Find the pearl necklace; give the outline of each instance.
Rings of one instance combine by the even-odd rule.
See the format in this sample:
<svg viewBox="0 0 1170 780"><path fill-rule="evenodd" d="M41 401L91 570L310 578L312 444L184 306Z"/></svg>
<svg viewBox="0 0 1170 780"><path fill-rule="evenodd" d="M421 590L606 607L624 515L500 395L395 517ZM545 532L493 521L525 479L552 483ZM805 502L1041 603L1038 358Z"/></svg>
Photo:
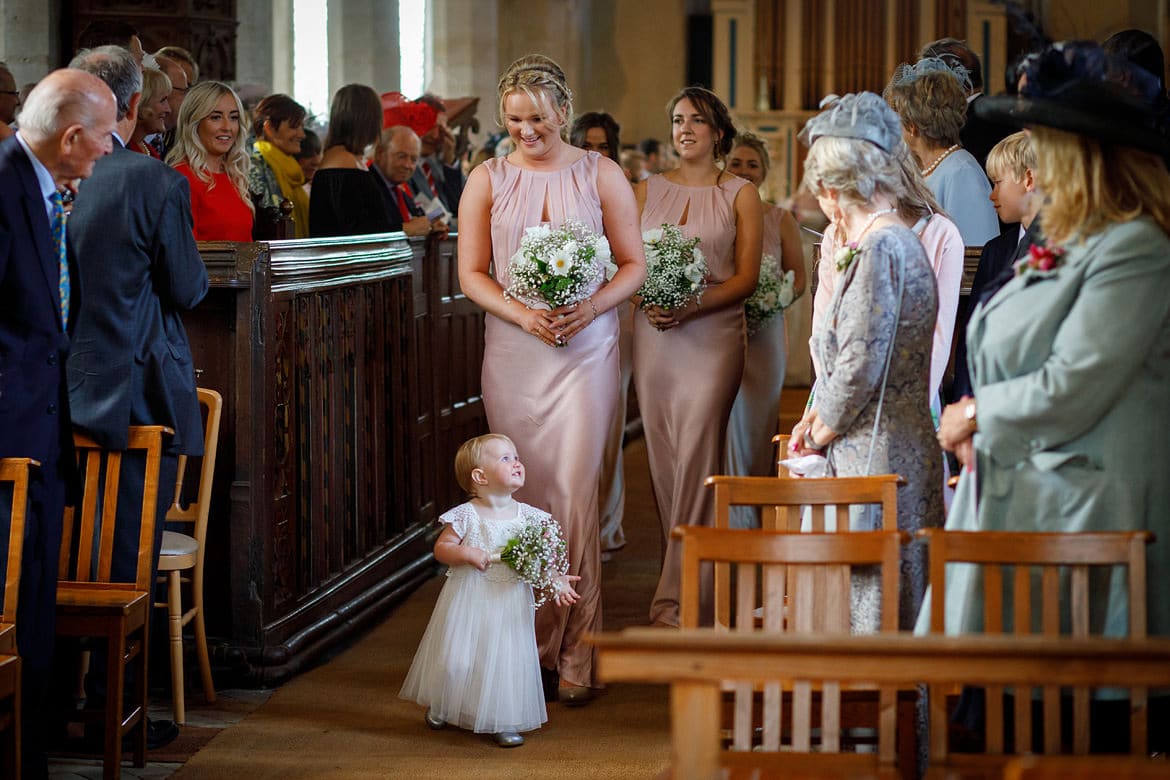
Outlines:
<svg viewBox="0 0 1170 780"><path fill-rule="evenodd" d="M930 175L946 157L960 148L960 144L956 143L945 150L927 167L920 172L924 178Z"/></svg>
<svg viewBox="0 0 1170 780"><path fill-rule="evenodd" d="M898 208L892 207L872 212L862 227L856 239L848 243L859 245L861 240L872 225L879 217L896 212Z"/></svg>

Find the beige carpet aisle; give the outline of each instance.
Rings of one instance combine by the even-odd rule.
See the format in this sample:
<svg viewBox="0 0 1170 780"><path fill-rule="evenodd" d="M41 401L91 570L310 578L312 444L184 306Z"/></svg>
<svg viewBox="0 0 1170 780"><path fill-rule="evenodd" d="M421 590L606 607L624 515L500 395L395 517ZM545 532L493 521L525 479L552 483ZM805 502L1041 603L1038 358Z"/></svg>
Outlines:
<svg viewBox="0 0 1170 780"><path fill-rule="evenodd" d="M527 735L524 747L506 750L496 747L489 737L450 728L435 732L424 726L422 708L396 697L442 583L438 577L395 610L384 623L332 661L287 683L259 710L215 738L174 776L183 780L242 778L247 780L317 778L525 778L587 780L595 778L651 778L669 763L669 722L666 687L615 685L588 706L572 709L549 703L549 720L542 729ZM625 526L630 545L603 566L605 629L644 624L659 568L659 532L648 482L644 443L639 440L626 447L627 503Z"/></svg>

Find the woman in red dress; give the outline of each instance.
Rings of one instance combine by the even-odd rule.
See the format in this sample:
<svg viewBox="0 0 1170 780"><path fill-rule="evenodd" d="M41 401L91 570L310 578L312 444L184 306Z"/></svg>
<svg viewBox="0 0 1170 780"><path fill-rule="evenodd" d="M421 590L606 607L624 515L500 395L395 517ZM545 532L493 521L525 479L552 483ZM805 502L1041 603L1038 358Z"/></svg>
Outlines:
<svg viewBox="0 0 1170 780"><path fill-rule="evenodd" d="M196 240L251 241L254 208L247 194L249 160L240 123L243 109L240 97L223 82L209 81L199 83L190 89L181 108L176 129L176 141L167 161L187 178L190 185L194 235Z"/></svg>

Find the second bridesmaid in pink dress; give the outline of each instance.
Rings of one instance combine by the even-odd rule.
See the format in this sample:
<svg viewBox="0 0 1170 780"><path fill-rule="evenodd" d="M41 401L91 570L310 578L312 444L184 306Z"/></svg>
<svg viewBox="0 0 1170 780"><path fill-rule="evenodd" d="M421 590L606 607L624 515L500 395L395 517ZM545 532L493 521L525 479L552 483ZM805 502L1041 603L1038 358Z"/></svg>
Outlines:
<svg viewBox="0 0 1170 780"><path fill-rule="evenodd" d="M757 285L761 256L762 212L759 194L747 181L724 171L718 164L731 150L736 133L727 108L714 93L699 87L687 87L671 101L672 142L680 158L679 168L650 178L635 188L643 230L655 229L666 223L678 225L687 238L698 237L708 265L707 287L700 299L672 311L650 306L634 318L634 381L644 426L652 482L666 544L663 568L650 611L651 623L678 626L680 552L669 536L675 525L712 525L714 504L703 483L706 476L722 472L728 418L741 381L745 346L743 303Z"/></svg>
<svg viewBox="0 0 1170 780"><path fill-rule="evenodd" d="M645 270L633 195L621 168L608 158L570 146L564 138L571 112L571 95L560 67L543 55L528 55L511 64L499 82L499 119L515 145L514 153L479 165L470 175L460 203L458 250L460 283L465 294L486 311L482 388L490 429L510 437L520 451L528 453L526 485L515 497L551 513L566 532L571 574L579 576L580 601L567 610L542 609L535 620L541 666L559 674L559 700L572 704L588 701L597 685L594 673L595 650L580 641L585 633L601 631L598 485L607 436L617 403L619 374L617 306L639 289ZM571 218L608 237L617 273L580 303L551 310L543 303L504 297L503 290L510 282L508 260L516 253L525 229L548 223L555 228Z"/></svg>

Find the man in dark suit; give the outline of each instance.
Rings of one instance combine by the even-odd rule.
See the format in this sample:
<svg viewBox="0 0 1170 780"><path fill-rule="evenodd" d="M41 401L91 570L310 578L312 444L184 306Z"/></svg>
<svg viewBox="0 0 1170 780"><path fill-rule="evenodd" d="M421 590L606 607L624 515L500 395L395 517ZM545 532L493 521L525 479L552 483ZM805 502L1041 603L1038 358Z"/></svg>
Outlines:
<svg viewBox="0 0 1170 780"><path fill-rule="evenodd" d="M60 70L47 75L28 96L18 133L0 144L0 457L34 457L42 466L33 473L26 524L17 620L17 644L22 660L22 750L24 777L46 777L45 739L47 727L44 705L54 641L57 568L64 505L75 468L65 372L66 359L80 301L78 270L64 252L65 220L58 189L93 172L95 160L109 152L116 111L114 97L100 80L78 71ZM0 502L0 526L7 531L11 496Z"/></svg>
<svg viewBox="0 0 1170 780"><path fill-rule="evenodd" d="M421 158L410 180L411 191L421 193L430 198L437 198L454 218L457 214L465 180L464 176L456 158L456 140L447 125L447 108L443 100L435 95L428 93L419 97L417 102L424 103L436 111L435 124L420 137L421 149Z"/></svg>
<svg viewBox="0 0 1170 780"><path fill-rule="evenodd" d="M408 183L417 166L420 153L420 140L413 130L404 126L394 126L383 130L376 144L374 163L369 172L382 194L385 208L393 230L401 230L409 236L425 236L432 232L447 233L447 224L441 219L429 219L415 201Z"/></svg>
<svg viewBox="0 0 1170 780"><path fill-rule="evenodd" d="M178 455L202 455L203 433L191 354L180 312L198 305L208 290L208 277L193 238L188 182L174 170L151 157L127 150L122 143L132 132L141 95L141 75L128 51L112 45L80 53L70 65L97 75L111 86L118 101L118 120L113 153L95 166L93 176L80 187L70 219L70 238L87 291L68 364L69 394L74 423L107 449L125 450L130 425L165 425L175 430L162 459L153 560L156 569L162 532L176 474ZM142 463L126 458L119 486L119 517L111 577L120 581L134 581L138 537L138 513L142 492ZM129 523L120 520L124 509Z"/></svg>
<svg viewBox="0 0 1170 780"><path fill-rule="evenodd" d="M193 240L189 188L185 178L158 160L126 149L123 144L134 129L143 80L130 51L114 45L81 52L70 65L97 75L113 89L119 108L113 153L96 165L92 177L80 187L70 219L70 239L87 291L68 364L69 394L74 423L107 449L125 450L130 425L165 425L176 432L167 443L161 461L151 568L157 572L165 516L171 500L179 455L200 455L203 451L203 433L191 353L180 314L200 302L208 290L207 272ZM135 581L145 462L142 453L128 453L123 457L111 576L116 581ZM172 740L179 732L172 721L148 722L148 744L155 748ZM105 656L95 652L87 687L90 695L100 699Z"/></svg>

